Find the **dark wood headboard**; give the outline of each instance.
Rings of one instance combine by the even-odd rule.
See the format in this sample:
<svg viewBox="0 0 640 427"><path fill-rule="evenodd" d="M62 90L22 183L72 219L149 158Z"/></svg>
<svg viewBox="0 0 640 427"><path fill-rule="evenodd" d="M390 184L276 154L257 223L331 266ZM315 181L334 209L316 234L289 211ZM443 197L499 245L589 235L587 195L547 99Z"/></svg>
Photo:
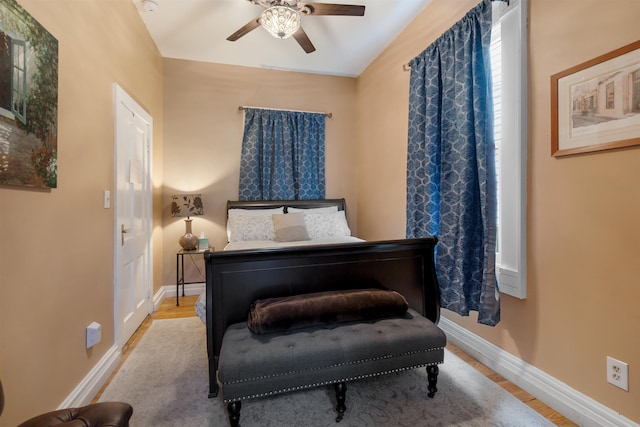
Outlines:
<svg viewBox="0 0 640 427"><path fill-rule="evenodd" d="M337 206L338 210L344 210L346 215L346 202L344 198L339 199L325 199L303 200L280 200L246 201L227 201L227 211L230 209L262 209L275 208L284 206L287 213L287 207L302 208L317 208Z"/></svg>
<svg viewBox="0 0 640 427"><path fill-rule="evenodd" d="M440 309L440 295L434 262L434 249L437 242L436 236L427 238L310 246L244 251L205 252L206 285L207 346L209 355L210 393L217 392L216 378L217 362L225 329L232 324L246 321L252 303L258 299L334 290L379 287L397 291L406 298L411 308L436 323L439 319Z"/></svg>

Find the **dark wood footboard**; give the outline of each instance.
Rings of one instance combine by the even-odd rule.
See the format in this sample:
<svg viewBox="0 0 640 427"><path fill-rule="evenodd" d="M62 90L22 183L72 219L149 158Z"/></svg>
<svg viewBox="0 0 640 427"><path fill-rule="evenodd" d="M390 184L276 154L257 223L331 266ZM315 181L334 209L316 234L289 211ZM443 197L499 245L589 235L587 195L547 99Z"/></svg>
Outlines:
<svg viewBox="0 0 640 427"><path fill-rule="evenodd" d="M434 236L429 238L297 247L293 248L241 251L205 252L206 285L207 348L209 357L210 396L217 395L216 371L224 332L229 325L246 321L252 302L258 299L334 290L381 287L399 292L406 298L411 308L437 324L440 313L440 294L434 266L434 250L437 240Z"/></svg>

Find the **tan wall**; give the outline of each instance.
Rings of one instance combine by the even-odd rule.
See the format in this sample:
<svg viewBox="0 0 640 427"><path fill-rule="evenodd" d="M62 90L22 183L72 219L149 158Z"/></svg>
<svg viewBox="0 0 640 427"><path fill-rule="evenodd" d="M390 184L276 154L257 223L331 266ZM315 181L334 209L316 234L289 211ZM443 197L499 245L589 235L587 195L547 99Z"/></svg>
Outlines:
<svg viewBox="0 0 640 427"><path fill-rule="evenodd" d="M528 299L521 301L505 295L502 300L502 322L495 328L477 325L475 315L466 319L446 311L445 316L565 383L636 422L640 422L639 392L640 370L636 365L640 359L640 342L637 331L640 320L637 302L640 298L640 225L640 147L557 159L550 156L550 75L561 71L639 39L640 1L622 0L614 4L597 0L532 0L530 8L528 210ZM358 134L359 138L358 221L360 235L369 239L404 237L408 75L400 66L418 54L478 2L474 0L455 1L434 0L358 80ZM630 392L625 392L606 383L605 360L608 355L630 363Z"/></svg>
<svg viewBox="0 0 640 427"><path fill-rule="evenodd" d="M351 78L317 75L170 59L164 59L164 107L165 127L163 213L165 235L164 242L164 285L175 284L175 252L180 249L178 239L186 231L182 218L172 218L169 211L170 195L176 192L202 192L205 215L193 218L192 228L195 235L203 231L215 249L221 250L226 242L225 208L227 200L237 200L241 147L244 115L238 110L238 106L252 106L277 109L286 109L333 113L333 118L326 119L326 197L346 197L350 219L356 217L356 179L355 112L356 80ZM203 281L202 256L194 256L194 263L185 257L186 281Z"/></svg>
<svg viewBox="0 0 640 427"><path fill-rule="evenodd" d="M117 82L154 117L154 165L155 205L159 208L162 150L162 61L131 0L59 0L55 1L19 0L20 4L56 38L59 44L58 129L58 188L50 191L31 191L15 187L0 187L0 374L6 394L5 412L0 419L0 426L13 426L36 414L57 408L69 395L113 344L113 209L103 209L103 190L113 190L114 150L112 83ZM85 329L93 320L102 324L102 341L90 350L85 349ZM154 231L156 279L160 277L162 236L158 228ZM159 211L155 225L159 225Z"/></svg>
<svg viewBox="0 0 640 427"><path fill-rule="evenodd" d="M165 59L163 64L130 0L19 0L22 5L57 38L60 44L58 145L59 153L59 187L49 192L0 187L0 375L8 398L0 426L12 426L32 415L57 407L102 357L113 342L113 210L102 209L102 191L113 187L113 127L112 82L119 82L154 118L154 293L163 284L174 284L176 240L185 231L183 222L168 215L168 197L175 191L198 191L204 194L206 215L194 219L194 232L205 231L216 248L224 244L224 205L227 199L236 199L242 122L239 105L332 112L335 118L327 120L327 197L347 197L354 231L365 239L402 238L405 227L406 128L409 73L401 68L474 5L477 0L434 0L358 80ZM631 419L640 422L640 409L632 403L638 400L640 347L636 331L640 318L634 303L638 299L640 190L637 168L640 160L640 148L559 159L550 158L549 75L640 38L635 18L640 15L640 4L635 0L621 0L613 6L597 0L569 1L533 0L531 8L528 276L529 292L526 301L503 297L503 320L495 329L477 325L474 316L465 319L447 312L445 316ZM630 363L631 391L627 393L605 383L604 364L606 354ZM91 350L85 350L85 326L95 320L103 325L103 341Z"/></svg>

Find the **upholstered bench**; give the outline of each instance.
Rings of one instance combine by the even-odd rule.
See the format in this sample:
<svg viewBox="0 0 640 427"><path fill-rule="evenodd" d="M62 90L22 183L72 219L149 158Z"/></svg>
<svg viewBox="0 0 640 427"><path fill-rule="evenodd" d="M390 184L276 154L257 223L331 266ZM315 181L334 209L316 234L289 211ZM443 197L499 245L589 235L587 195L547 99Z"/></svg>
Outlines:
<svg viewBox="0 0 640 427"><path fill-rule="evenodd" d="M337 400L337 422L341 420L346 409L345 401L346 381L427 366L429 397L434 397L437 390L438 365L444 361L445 334L431 321L409 309L404 316L373 320L312 326L301 329L258 335L252 333L246 323L237 323L228 327L224 333L219 361L218 380L222 387L223 400L227 405L230 423L234 427L238 425L242 400L330 384L334 384Z"/></svg>

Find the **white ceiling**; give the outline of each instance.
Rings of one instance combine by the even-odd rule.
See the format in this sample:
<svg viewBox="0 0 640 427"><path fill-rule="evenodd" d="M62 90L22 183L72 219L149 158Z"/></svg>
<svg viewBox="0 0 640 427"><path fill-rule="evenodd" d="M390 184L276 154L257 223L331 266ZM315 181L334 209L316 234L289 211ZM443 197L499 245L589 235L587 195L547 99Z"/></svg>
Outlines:
<svg viewBox="0 0 640 427"><path fill-rule="evenodd" d="M319 0L315 3L334 3L366 5L364 17L340 16L302 16L302 26L317 50L307 55L293 38L282 40L273 37L261 26L234 42L226 41L227 37L259 15L265 9L246 0L154 0L159 6L155 12L146 12L142 5L143 0L133 0L143 20L163 57L254 67L353 77L357 77L401 32L431 0Z"/></svg>

